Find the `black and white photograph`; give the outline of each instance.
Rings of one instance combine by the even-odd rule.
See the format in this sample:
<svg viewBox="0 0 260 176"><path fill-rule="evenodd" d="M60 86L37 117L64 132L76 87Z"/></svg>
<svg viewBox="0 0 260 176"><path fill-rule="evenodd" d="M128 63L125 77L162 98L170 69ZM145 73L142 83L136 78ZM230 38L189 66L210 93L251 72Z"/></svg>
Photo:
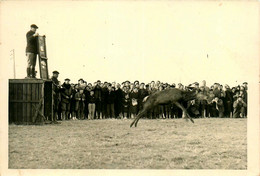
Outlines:
<svg viewBox="0 0 260 176"><path fill-rule="evenodd" d="M1 175L164 175L245 175L260 176L259 102L259 66L260 48L259 1L133 1L30 1L0 1L0 35L1 125L0 129L1 137Z"/></svg>

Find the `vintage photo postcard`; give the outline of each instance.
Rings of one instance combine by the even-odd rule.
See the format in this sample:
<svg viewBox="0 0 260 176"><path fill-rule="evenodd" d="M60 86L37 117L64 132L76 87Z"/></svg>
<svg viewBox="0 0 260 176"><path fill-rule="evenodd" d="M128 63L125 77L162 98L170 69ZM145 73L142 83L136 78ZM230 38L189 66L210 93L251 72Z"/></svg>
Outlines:
<svg viewBox="0 0 260 176"><path fill-rule="evenodd" d="M137 1L132 0L112 1L28 1L0 1L0 87L1 148L0 157L0 175L6 176L13 175L150 175L245 175L260 176L259 133L259 54L260 49L259 36L259 1Z"/></svg>

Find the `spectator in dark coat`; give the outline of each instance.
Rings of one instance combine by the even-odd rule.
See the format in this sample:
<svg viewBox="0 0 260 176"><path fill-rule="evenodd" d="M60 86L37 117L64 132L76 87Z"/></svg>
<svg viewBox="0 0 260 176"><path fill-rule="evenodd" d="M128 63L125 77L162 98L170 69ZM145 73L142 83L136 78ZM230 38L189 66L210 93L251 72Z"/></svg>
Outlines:
<svg viewBox="0 0 260 176"><path fill-rule="evenodd" d="M72 98L72 90L71 86L69 82L70 82L70 79L67 78L62 86L63 88L61 94L61 103L62 115L62 119L64 120L68 120L70 111L70 101Z"/></svg>
<svg viewBox="0 0 260 176"><path fill-rule="evenodd" d="M75 96L78 91L78 84L74 85L74 87L71 83L72 91L72 97L70 102L71 106L70 110L71 118L72 120L76 120L77 111L76 108L76 103Z"/></svg>
<svg viewBox="0 0 260 176"><path fill-rule="evenodd" d="M89 99L88 98L90 95L91 88L87 85L86 85L83 91L83 92L85 96L85 106L84 115L84 119L88 119L89 111L88 106L89 100L88 102Z"/></svg>
<svg viewBox="0 0 260 176"><path fill-rule="evenodd" d="M118 83L116 86L115 95L115 117L117 118L121 118L119 117L122 112L122 107L123 93L121 87L122 86Z"/></svg>
<svg viewBox="0 0 260 176"><path fill-rule="evenodd" d="M101 104L102 114L102 118L107 118L107 108L106 95L108 91L107 88L107 83L104 83L102 87L101 85Z"/></svg>
<svg viewBox="0 0 260 176"><path fill-rule="evenodd" d="M94 89L94 93L96 101L95 108L95 118L97 119L101 119L102 117L102 90L100 86L101 82L99 81L97 81L97 84Z"/></svg>
<svg viewBox="0 0 260 176"><path fill-rule="evenodd" d="M83 120L84 118L85 102L86 98L84 92L85 91L81 88L79 88L79 89L76 93L74 97L75 101L75 111L77 115L77 118L74 117L73 120L79 119Z"/></svg>
<svg viewBox="0 0 260 176"><path fill-rule="evenodd" d="M108 91L106 92L105 101L107 105L107 114L108 118L115 118L114 104L115 102L115 90L114 92L111 85L108 85Z"/></svg>
<svg viewBox="0 0 260 176"><path fill-rule="evenodd" d="M225 110L225 116L232 118L230 117L232 117L233 107L232 109L233 105L232 106L233 102L232 104L233 100L233 97L232 92L229 86L227 85L225 85L225 95L226 95L223 102L224 102Z"/></svg>
<svg viewBox="0 0 260 176"><path fill-rule="evenodd" d="M58 117L58 110L61 99L60 94L60 87L58 79L59 73L58 71L53 71L53 75L51 79L52 80L53 86L52 85L53 89L53 117L52 121L57 121Z"/></svg>
<svg viewBox="0 0 260 176"><path fill-rule="evenodd" d="M213 101L208 104L209 112L209 116L212 117L217 117L218 113L216 107L216 102ZM210 89L209 94L210 97L213 98L215 97L215 94L213 93L213 89Z"/></svg>
<svg viewBox="0 0 260 176"><path fill-rule="evenodd" d="M223 118L224 116L224 107L223 100L217 97L214 97L216 98L212 101L216 103L216 109L218 112L218 117Z"/></svg>

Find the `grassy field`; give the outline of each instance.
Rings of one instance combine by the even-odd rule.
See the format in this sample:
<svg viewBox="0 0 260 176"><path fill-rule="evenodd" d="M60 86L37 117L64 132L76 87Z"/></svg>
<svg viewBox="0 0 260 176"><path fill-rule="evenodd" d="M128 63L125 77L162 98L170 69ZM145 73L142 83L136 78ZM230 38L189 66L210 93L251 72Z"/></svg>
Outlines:
<svg viewBox="0 0 260 176"><path fill-rule="evenodd" d="M113 119L101 120L66 121L61 124L52 125L36 126L9 125L9 168L13 169L22 168L32 169L37 168L62 169L66 168L73 169L176 169L247 169L247 119L231 119L207 118L205 119L195 119L195 123L193 124L182 119L175 119L165 120L161 119L155 120L141 119L137 128L128 128L132 120L117 120Z"/></svg>

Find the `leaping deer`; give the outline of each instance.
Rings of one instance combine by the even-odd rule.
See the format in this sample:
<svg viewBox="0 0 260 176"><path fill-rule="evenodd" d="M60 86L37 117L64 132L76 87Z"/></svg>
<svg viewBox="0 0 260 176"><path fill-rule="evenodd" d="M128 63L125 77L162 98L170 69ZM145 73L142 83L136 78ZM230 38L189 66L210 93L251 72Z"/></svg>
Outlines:
<svg viewBox="0 0 260 176"><path fill-rule="evenodd" d="M187 101L195 99L202 100L207 100L209 103L210 99L209 96L199 93L195 90L190 91L186 91L174 88L170 88L172 89L167 89L160 91L154 93L150 95L149 96L145 101L143 107L143 109L139 112L137 116L133 121L130 126L131 128L135 123L135 127L136 127L138 122L141 117L145 115L147 111L153 108L158 105L169 104L174 104L178 107L182 109L185 118L188 118L194 123L193 119L190 117L187 111L183 106L181 103L183 101Z"/></svg>

